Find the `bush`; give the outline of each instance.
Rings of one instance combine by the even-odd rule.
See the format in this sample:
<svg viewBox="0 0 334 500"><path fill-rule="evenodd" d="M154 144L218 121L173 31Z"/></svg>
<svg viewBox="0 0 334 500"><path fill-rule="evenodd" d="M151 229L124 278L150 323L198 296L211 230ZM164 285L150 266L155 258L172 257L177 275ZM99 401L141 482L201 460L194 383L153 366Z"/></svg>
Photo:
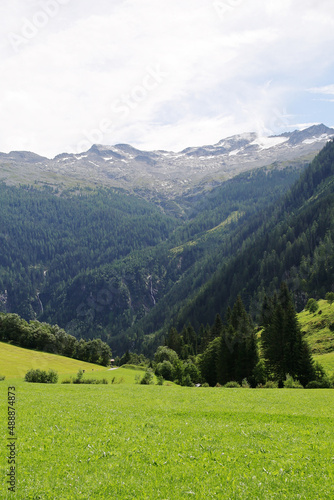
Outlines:
<svg viewBox="0 0 334 500"><path fill-rule="evenodd" d="M330 379L324 379L320 381L317 380L311 381L306 385L306 389L316 389L327 388L331 388L331 384L329 380Z"/></svg>
<svg viewBox="0 0 334 500"><path fill-rule="evenodd" d="M330 292L326 293L325 299L327 300L330 305L334 302L334 294L333 292Z"/></svg>
<svg viewBox="0 0 334 500"><path fill-rule="evenodd" d="M157 385L161 385L162 386L164 382L164 379L160 374L157 378Z"/></svg>
<svg viewBox="0 0 334 500"><path fill-rule="evenodd" d="M154 382L154 378L153 373L151 369L148 369L145 373L142 379L141 378L140 384L147 385L153 384Z"/></svg>
<svg viewBox="0 0 334 500"><path fill-rule="evenodd" d="M250 385L247 379L248 378L244 378L242 381L242 388L250 388Z"/></svg>
<svg viewBox="0 0 334 500"><path fill-rule="evenodd" d="M173 367L170 361L166 360L162 362L158 363L157 367L155 372L157 376L161 376L166 380L172 381L173 379Z"/></svg>
<svg viewBox="0 0 334 500"><path fill-rule="evenodd" d="M269 380L264 384L259 384L258 383L257 388L266 388L273 389L278 388L278 383L274 381Z"/></svg>
<svg viewBox="0 0 334 500"><path fill-rule="evenodd" d="M235 381L230 381L228 382L222 387L227 388L239 388L241 387L239 383Z"/></svg>
<svg viewBox="0 0 334 500"><path fill-rule="evenodd" d="M307 303L306 308L310 313L315 313L319 308L319 306L316 300L312 298L310 298Z"/></svg>
<svg viewBox="0 0 334 500"><path fill-rule="evenodd" d="M5 376L0 375L0 381L1 381L5 380Z"/></svg>
<svg viewBox="0 0 334 500"><path fill-rule="evenodd" d="M303 388L303 387L298 380L294 380L293 377L288 374L286 375L286 379L283 383L284 388Z"/></svg>
<svg viewBox="0 0 334 500"><path fill-rule="evenodd" d="M194 363L189 360L188 361L184 363L184 377L185 377L189 376L191 380L192 383L197 384L195 383L200 383L202 379L201 374L199 369Z"/></svg>
<svg viewBox="0 0 334 500"><path fill-rule="evenodd" d="M57 383L58 379L58 375L56 371L51 369L47 372L43 370L35 369L37 370L31 369L26 373L24 381L28 382L37 383Z"/></svg>
<svg viewBox="0 0 334 500"><path fill-rule="evenodd" d="M209 384L206 382L202 384L201 387L209 387Z"/></svg>
<svg viewBox="0 0 334 500"><path fill-rule="evenodd" d="M181 381L181 386L192 387L194 386L194 383L193 383L189 374L188 374L184 376Z"/></svg>

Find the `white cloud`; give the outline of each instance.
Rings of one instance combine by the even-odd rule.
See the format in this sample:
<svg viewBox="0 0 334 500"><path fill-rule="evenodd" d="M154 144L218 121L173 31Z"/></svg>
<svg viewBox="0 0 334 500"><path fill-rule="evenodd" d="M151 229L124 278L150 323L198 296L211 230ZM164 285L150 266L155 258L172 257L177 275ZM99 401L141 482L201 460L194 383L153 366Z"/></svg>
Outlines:
<svg viewBox="0 0 334 500"><path fill-rule="evenodd" d="M84 144L95 142L115 143L126 142L158 149L179 149L190 145L212 143L232 133L253 130L270 133L281 132L292 122L312 121L312 117L292 116L300 113L293 103L302 92L305 105L314 89L323 89L319 93L330 95L333 68L334 6L331 0L252 0L223 0L219 3L208 0L119 0L3 0L0 9L2 20L0 48L2 56L2 78L0 82L0 151L25 148L51 156L63 151L79 151ZM40 13L47 13L47 5L54 7L56 14L45 18ZM217 4L228 6L222 13Z"/></svg>
<svg viewBox="0 0 334 500"><path fill-rule="evenodd" d="M318 87L310 88L309 91L310 92L318 94L333 95L334 95L334 84L330 84L332 85L327 85L322 87Z"/></svg>

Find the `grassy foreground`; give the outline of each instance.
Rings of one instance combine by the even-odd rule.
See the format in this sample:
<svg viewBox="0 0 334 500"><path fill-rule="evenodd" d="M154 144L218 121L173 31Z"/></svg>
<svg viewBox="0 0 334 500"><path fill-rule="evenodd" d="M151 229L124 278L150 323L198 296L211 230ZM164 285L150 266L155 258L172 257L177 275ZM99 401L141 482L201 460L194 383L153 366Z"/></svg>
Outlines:
<svg viewBox="0 0 334 500"><path fill-rule="evenodd" d="M1 469L0 498L39 499L124 499L177 500L185 498L210 499L334 499L334 458L333 439L334 417L334 390L249 390L245 389L191 388L121 384L103 386L52 385L16 383L17 405L17 494L7 494L4 477L7 470L6 449L6 399L8 382L0 382Z"/></svg>

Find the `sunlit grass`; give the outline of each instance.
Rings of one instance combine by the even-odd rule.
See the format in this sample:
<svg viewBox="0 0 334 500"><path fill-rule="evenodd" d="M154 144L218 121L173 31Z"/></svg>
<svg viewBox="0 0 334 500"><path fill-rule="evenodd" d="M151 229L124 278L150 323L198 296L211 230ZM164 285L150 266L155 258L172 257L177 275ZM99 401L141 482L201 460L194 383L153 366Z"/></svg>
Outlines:
<svg viewBox="0 0 334 500"><path fill-rule="evenodd" d="M18 464L17 499L35 499L170 499L196 498L203 500L215 498L222 499L332 499L334 495L334 454L332 437L334 397L334 390L268 390L184 388L122 384L101 386L28 384L21 382L17 384ZM6 468L6 450L2 445L0 459L2 478ZM0 383L0 399L5 402L6 394L5 384ZM0 405L0 421L5 423L6 407ZM3 480L0 497L7 499ZM1 437L7 437L4 423L1 427Z"/></svg>
<svg viewBox="0 0 334 500"><path fill-rule="evenodd" d="M87 371L93 371L106 370L106 368L101 366L57 355L26 349L0 342L0 375L4 375L7 378L23 378L26 372L30 369L38 369L46 370L53 369L57 371L59 375L74 374L81 368Z"/></svg>

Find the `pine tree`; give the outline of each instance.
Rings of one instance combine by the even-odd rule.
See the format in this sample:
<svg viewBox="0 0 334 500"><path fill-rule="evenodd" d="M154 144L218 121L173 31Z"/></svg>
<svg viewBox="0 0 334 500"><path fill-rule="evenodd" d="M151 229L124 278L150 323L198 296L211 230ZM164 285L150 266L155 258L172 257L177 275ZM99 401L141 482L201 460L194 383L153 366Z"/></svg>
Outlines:
<svg viewBox="0 0 334 500"><path fill-rule="evenodd" d="M262 316L264 329L262 335L262 345L267 371L278 381L280 386L282 386L287 374L299 379L304 384L308 382L313 375L313 361L307 345L303 339L295 308L286 283L281 283L280 292L277 300L271 301L266 300L263 305L263 311Z"/></svg>

